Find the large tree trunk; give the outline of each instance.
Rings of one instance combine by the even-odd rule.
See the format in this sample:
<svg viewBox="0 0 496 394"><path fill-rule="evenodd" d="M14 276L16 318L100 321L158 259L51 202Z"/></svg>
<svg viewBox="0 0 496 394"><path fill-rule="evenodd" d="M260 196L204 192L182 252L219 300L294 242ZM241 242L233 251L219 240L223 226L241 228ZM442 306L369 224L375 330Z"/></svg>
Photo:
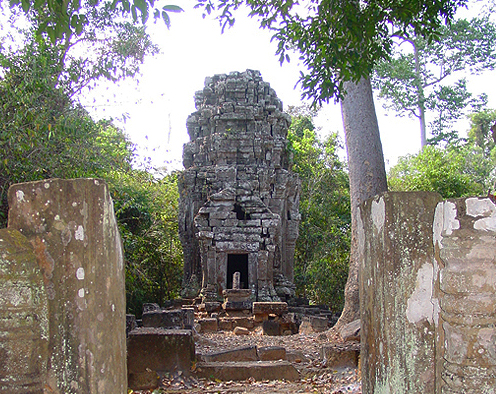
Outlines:
<svg viewBox="0 0 496 394"><path fill-rule="evenodd" d="M384 160L377 119L374 104L370 80L362 78L358 83L347 82L345 88L347 93L341 104L348 158L351 202L351 243L349 275L345 290L345 303L343 312L336 326L338 327L360 318L359 303L359 287L358 280L359 270L356 219L359 204L377 194L387 191L387 184Z"/></svg>

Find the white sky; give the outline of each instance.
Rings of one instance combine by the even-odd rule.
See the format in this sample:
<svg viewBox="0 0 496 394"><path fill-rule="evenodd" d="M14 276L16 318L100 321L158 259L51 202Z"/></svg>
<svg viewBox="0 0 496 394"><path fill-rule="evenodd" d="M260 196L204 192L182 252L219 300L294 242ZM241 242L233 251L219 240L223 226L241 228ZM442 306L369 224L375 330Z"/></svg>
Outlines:
<svg viewBox="0 0 496 394"><path fill-rule="evenodd" d="M270 43L271 33L260 29L257 21L237 13L235 26L222 34L218 22L208 17L202 20L201 11L184 5L184 1L169 1L180 6L187 12L171 15L172 25L169 31L160 20L156 25L149 23L149 32L161 50L161 54L148 58L145 62L138 85L129 83L118 86L106 86L95 92L96 106L88 108L98 116L117 117L126 112L129 116L123 127L134 143L138 144L141 155L151 157L154 166L165 166L170 170L182 168L182 147L189 139L185 126L187 116L195 111L193 98L195 91L203 89L205 77L216 74L253 69L261 71L264 81L269 82L286 108L290 105L301 105L301 91L294 88L299 76L298 56L294 56L289 64L280 65L275 54L277 42ZM387 167L395 164L398 157L410 153L416 153L420 147L419 127L417 119L399 118L391 114L387 117L380 102L375 101L384 153ZM343 135L342 119L339 105L330 104L323 108L317 121L323 132L338 131ZM495 77L487 76L469 79L468 89L475 95L485 92L490 96L489 108L496 108L496 103L491 95L495 88Z"/></svg>

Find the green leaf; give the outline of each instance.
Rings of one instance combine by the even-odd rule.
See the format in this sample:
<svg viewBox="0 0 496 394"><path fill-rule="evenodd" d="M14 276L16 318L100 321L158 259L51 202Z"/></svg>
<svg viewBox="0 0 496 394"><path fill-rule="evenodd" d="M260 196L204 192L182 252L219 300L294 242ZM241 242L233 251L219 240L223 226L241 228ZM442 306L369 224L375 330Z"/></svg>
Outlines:
<svg viewBox="0 0 496 394"><path fill-rule="evenodd" d="M167 13L168 12L162 11L162 18L163 18L165 25L166 23L167 28L170 28L170 19Z"/></svg>
<svg viewBox="0 0 496 394"><path fill-rule="evenodd" d="M29 11L31 3L30 4L30 0L21 0L21 5L24 12L27 13Z"/></svg>
<svg viewBox="0 0 496 394"><path fill-rule="evenodd" d="M165 11L167 11L177 13L184 12L184 11L181 7L174 5L167 5L161 8Z"/></svg>

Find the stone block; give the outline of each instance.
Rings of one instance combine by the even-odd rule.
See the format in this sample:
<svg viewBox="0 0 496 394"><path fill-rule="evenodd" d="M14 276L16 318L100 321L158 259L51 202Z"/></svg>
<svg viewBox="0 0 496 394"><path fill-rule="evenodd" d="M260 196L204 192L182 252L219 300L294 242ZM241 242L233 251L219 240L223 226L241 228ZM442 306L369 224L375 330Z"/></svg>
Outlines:
<svg viewBox="0 0 496 394"><path fill-rule="evenodd" d="M150 311L142 314L142 321L143 327L168 328L175 328L179 329L184 328L183 315L182 310L173 310L169 311L165 310L160 310L156 311Z"/></svg>
<svg viewBox="0 0 496 394"><path fill-rule="evenodd" d="M272 320L264 320L262 326L264 335L275 336L281 335L281 331L279 322Z"/></svg>
<svg viewBox="0 0 496 394"><path fill-rule="evenodd" d="M358 360L360 355L360 348L358 344L354 345L343 346L337 345L328 345L321 348L321 360L323 360L328 368L357 368L358 364Z"/></svg>
<svg viewBox="0 0 496 394"><path fill-rule="evenodd" d="M286 349L282 347L278 346L270 346L266 347L260 347L257 349L258 353L259 360L264 361L286 360Z"/></svg>
<svg viewBox="0 0 496 394"><path fill-rule="evenodd" d="M233 317L229 319L233 320L232 321L233 327L244 327L248 329L253 329L254 327L254 322L252 318L250 317Z"/></svg>
<svg viewBox="0 0 496 394"><path fill-rule="evenodd" d="M37 263L32 246L24 236L16 230L0 229L0 393L11 394L42 394L45 385L48 359L48 313L47 298L43 280L43 275Z"/></svg>
<svg viewBox="0 0 496 394"><path fill-rule="evenodd" d="M124 269L122 245L114 214L113 204L105 182L95 179L79 179L71 180L51 179L42 181L12 185L9 191L9 228L19 230L34 245L35 255L43 273L48 301L49 341L49 356L46 391L65 394L122 393L127 391L126 370L126 333Z"/></svg>
<svg viewBox="0 0 496 394"><path fill-rule="evenodd" d="M202 361L209 362L228 362L251 361L257 361L258 359L256 346L249 346L251 347L238 348L236 349L202 355Z"/></svg>
<svg viewBox="0 0 496 394"><path fill-rule="evenodd" d="M128 380L129 388L136 390L155 388L146 386L155 382L154 376L170 372L180 371L184 374L189 376L192 363L195 359L195 349L193 337L191 330L168 330L153 328L142 328L131 331L127 340L127 358Z"/></svg>
<svg viewBox="0 0 496 394"><path fill-rule="evenodd" d="M227 301L222 304L222 308L227 311L231 311L238 310L236 311L247 310L251 310L252 306L252 302L250 301Z"/></svg>
<svg viewBox="0 0 496 394"><path fill-rule="evenodd" d="M247 328L238 326L234 328L233 333L236 335L249 335L250 333L250 332Z"/></svg>
<svg viewBox="0 0 496 394"><path fill-rule="evenodd" d="M220 318L218 321L218 329L222 331L232 331L233 329L233 321L229 318Z"/></svg>
<svg viewBox="0 0 496 394"><path fill-rule="evenodd" d="M316 316L312 316L311 318L310 316L310 323L313 331L317 333L325 331L328 329L328 324L329 320L325 317Z"/></svg>
<svg viewBox="0 0 496 394"><path fill-rule="evenodd" d="M202 362L197 364L196 375L207 379L212 377L224 381L229 381L233 380L237 381L252 378L257 381L268 380L283 380L294 381L300 378L299 373L292 364L286 361L275 361L265 362L259 361L257 362L224 362L206 363Z"/></svg>
<svg viewBox="0 0 496 394"><path fill-rule="evenodd" d="M218 329L218 320L214 318L205 318L203 319L199 319L198 322L201 326L201 332L216 332Z"/></svg>
<svg viewBox="0 0 496 394"><path fill-rule="evenodd" d="M185 307L181 309L182 313L182 317L183 323L182 328L187 329L191 329L194 325L194 319L195 317L194 312L194 308L187 308Z"/></svg>
<svg viewBox="0 0 496 394"><path fill-rule="evenodd" d="M274 314L279 316L285 313L287 313L288 309L288 304L285 302L253 302L253 314Z"/></svg>

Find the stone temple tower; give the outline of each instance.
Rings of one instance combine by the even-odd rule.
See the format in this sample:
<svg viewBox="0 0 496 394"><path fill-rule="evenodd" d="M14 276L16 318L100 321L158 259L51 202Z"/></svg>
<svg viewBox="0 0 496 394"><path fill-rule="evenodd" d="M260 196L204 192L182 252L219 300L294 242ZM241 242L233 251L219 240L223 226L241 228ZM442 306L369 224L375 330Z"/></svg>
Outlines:
<svg viewBox="0 0 496 394"><path fill-rule="evenodd" d="M187 128L191 141L184 146L183 159L185 170L179 178L179 231L185 257L183 297L195 297L199 290L204 302L214 302L220 300L222 291L233 288L233 273L240 272L240 288L251 290L251 301L284 301L294 295L293 275L295 242L298 236L299 214L299 179L289 168L286 136L291 120L290 116L282 112L282 103L268 83L263 81L259 71L249 70L206 78L204 89L195 94L196 111L187 118Z"/></svg>

